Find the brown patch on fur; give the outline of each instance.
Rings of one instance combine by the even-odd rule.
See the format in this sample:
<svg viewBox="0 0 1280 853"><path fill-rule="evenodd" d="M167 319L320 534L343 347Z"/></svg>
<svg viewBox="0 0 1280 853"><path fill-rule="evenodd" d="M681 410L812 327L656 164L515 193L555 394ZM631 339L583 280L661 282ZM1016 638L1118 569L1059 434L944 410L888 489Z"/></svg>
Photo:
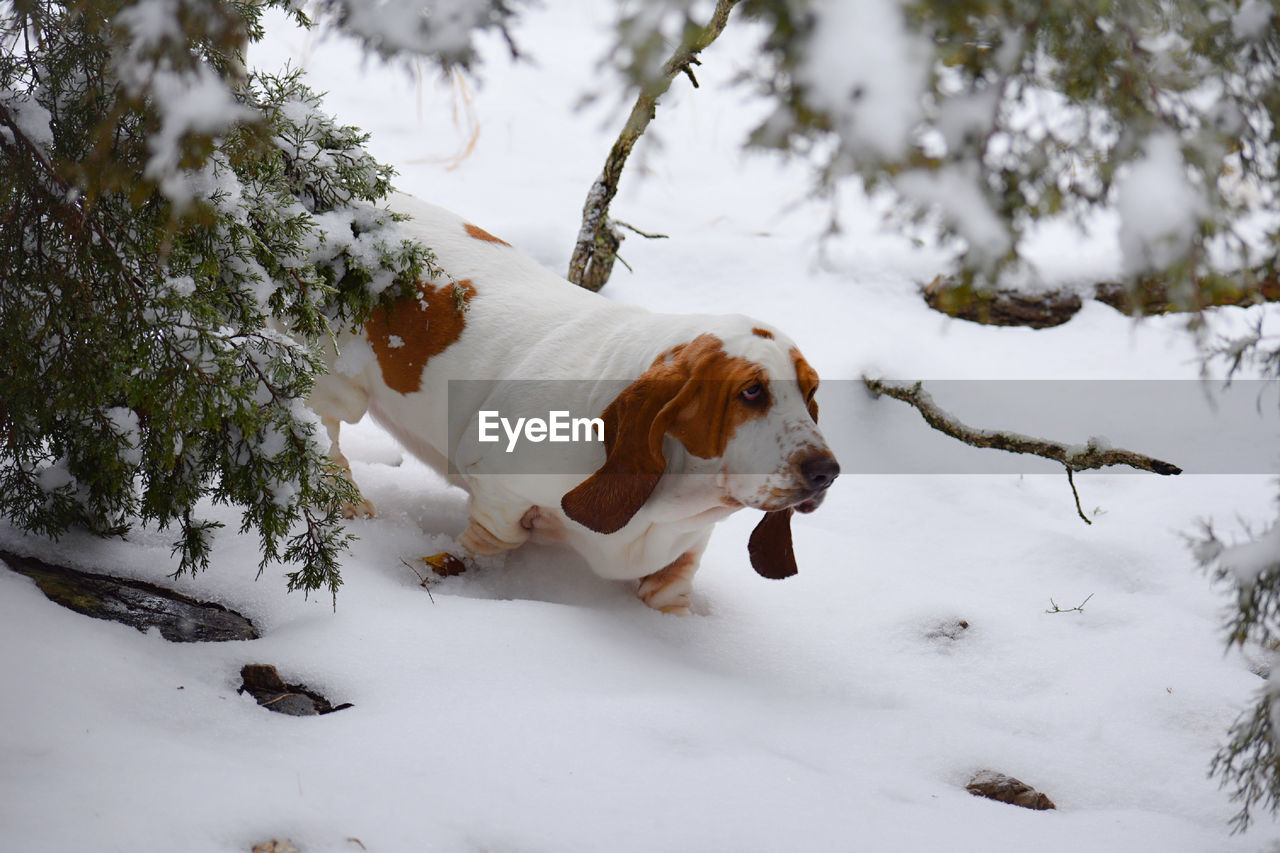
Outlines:
<svg viewBox="0 0 1280 853"><path fill-rule="evenodd" d="M642 578L637 595L650 607L668 613L688 613L689 602L687 592L672 593L670 587L675 584L687 584L696 570L695 555L691 552L685 552L662 569Z"/></svg>
<svg viewBox="0 0 1280 853"><path fill-rule="evenodd" d="M741 357L731 357L724 353L720 338L706 333L688 344L678 346L655 361L651 371L672 365L677 373L683 373L684 385L679 396L682 403L667 431L681 442L690 453L701 458L721 457L739 425L764 416L773 404L767 392L768 378L759 365ZM759 382L764 389L759 405L751 405L737 396L753 382Z"/></svg>
<svg viewBox="0 0 1280 853"><path fill-rule="evenodd" d="M510 244L479 227L469 223L464 224L465 232L471 237L482 241L495 243L510 247Z"/></svg>
<svg viewBox="0 0 1280 853"><path fill-rule="evenodd" d="M750 331L758 337L770 340L774 339L773 333L768 330L759 327L755 327Z"/></svg>
<svg viewBox="0 0 1280 853"><path fill-rule="evenodd" d="M753 406L738 395L755 381L767 387L767 377L758 365L741 357L730 357L724 352L722 341L714 335L706 334L663 353L604 410L606 462L598 471L562 498L561 505L567 516L597 532L612 533L626 524L645 502L665 470L666 462L662 452L663 437L668 434L679 440L690 453L703 459L721 456L739 424L764 416L772 404L765 389L759 403Z"/></svg>
<svg viewBox="0 0 1280 853"><path fill-rule="evenodd" d="M476 291L470 280L465 280L437 287L425 282L418 283L416 293L402 298L388 306L375 309L365 327L367 336L381 369L383 380L389 388L405 395L420 390L422 372L430 358L441 353L458 340L465 326L465 303L475 296ZM393 338L399 338L398 345L393 345Z"/></svg>
<svg viewBox="0 0 1280 853"><path fill-rule="evenodd" d="M805 398L809 413L814 421L818 422L818 407L814 395L819 383L819 377L816 371L808 363L801 354L798 349L793 347L790 351L791 358L796 371L798 383L801 391Z"/></svg>
<svg viewBox="0 0 1280 853"><path fill-rule="evenodd" d="M663 586L672 581L685 576L693 565L694 557L690 551L682 554L669 564L659 571L646 576L642 580L656 586Z"/></svg>

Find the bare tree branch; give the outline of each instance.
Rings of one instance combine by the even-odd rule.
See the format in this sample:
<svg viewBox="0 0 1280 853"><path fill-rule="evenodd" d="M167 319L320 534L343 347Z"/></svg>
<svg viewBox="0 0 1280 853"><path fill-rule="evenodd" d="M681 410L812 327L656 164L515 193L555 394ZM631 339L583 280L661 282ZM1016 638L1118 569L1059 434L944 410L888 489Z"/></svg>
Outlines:
<svg viewBox="0 0 1280 853"><path fill-rule="evenodd" d="M699 63L698 54L713 42L726 26L730 13L740 0L719 0L707 25L685 40L664 64L661 75L643 86L625 125L607 157L603 170L590 189L584 206L582 223L566 278L592 291L597 291L608 281L622 236L608 216L609 206L616 194L623 167L634 146L655 116L658 99L667 92L676 76L685 73L696 89L698 84L691 67Z"/></svg>
<svg viewBox="0 0 1280 853"><path fill-rule="evenodd" d="M870 378L864 375L863 380L868 390L877 395L882 394L907 403L917 409L931 427L970 446L1038 456L1058 462L1065 467L1078 514L1087 523L1092 523L1082 510L1073 477L1073 472L1122 465L1163 475L1178 475L1183 470L1174 464L1128 450L1100 447L1093 438L1084 447L1008 432L975 429L962 423L949 413L939 408L920 382L908 384Z"/></svg>

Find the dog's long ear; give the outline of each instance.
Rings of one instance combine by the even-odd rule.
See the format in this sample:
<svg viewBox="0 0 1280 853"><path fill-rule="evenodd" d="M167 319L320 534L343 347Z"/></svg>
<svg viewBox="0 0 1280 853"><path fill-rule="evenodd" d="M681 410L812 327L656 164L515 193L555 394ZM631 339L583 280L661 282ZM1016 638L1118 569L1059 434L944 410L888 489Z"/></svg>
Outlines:
<svg viewBox="0 0 1280 853"><path fill-rule="evenodd" d="M561 507L568 517L599 533L610 534L624 527L650 496L667 466L662 450L663 438L690 391L687 373L672 362L660 361L625 389L604 411L606 461L600 469L562 497Z"/></svg>
<svg viewBox="0 0 1280 853"><path fill-rule="evenodd" d="M792 348L791 353L793 365L797 375L797 379L801 392L806 398L807 409L814 422L818 422L818 406L815 395L819 382L818 373L808 364L797 348Z"/></svg>
<svg viewBox="0 0 1280 853"><path fill-rule="evenodd" d="M766 512L751 534L748 545L748 550L751 563L756 572L764 578L779 580L795 575L798 571L793 548L790 520L794 510L789 508L779 511Z"/></svg>

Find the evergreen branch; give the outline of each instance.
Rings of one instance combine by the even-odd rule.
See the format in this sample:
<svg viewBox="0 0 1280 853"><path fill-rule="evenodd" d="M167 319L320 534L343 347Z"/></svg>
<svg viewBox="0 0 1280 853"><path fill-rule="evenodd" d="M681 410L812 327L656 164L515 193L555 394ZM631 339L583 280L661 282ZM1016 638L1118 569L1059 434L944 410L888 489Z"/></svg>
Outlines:
<svg viewBox="0 0 1280 853"><path fill-rule="evenodd" d="M291 139L312 155L294 160L259 129L242 125L215 143L212 153L191 152L221 179L212 193L196 188L197 209L181 218L141 173L149 102L122 104L119 92L100 80L92 93L96 111L82 120L75 97L52 103L65 111L51 121L54 144L48 155L17 106L0 102L0 154L21 171L3 176L3 261L14 265L14 285L0 290L9 365L0 394L5 400L0 447L0 511L26 529L52 536L81 523L99 535L124 535L134 519L179 527L177 574L208 567L214 530L223 525L194 518L192 509L201 498L242 508L241 531L260 534L262 562L291 563L290 588L338 590L340 557L347 545L337 507L355 490L331 465L294 409L321 367L305 347L264 328L271 315L300 335L329 333L328 319L370 311L387 288L387 275L410 282L431 258L373 206L390 190L389 172L362 149L366 137L320 113L320 101L294 75L253 78L239 94L274 129L288 131L298 112L279 109L284 102L302 102L309 110ZM343 239L317 253L315 217L332 213L373 251L352 251ZM81 175L88 151L103 148L117 174L103 183ZM48 86L57 92L82 65L58 66ZM98 43L69 17L70 36ZM36 334L37 346L12 348ZM306 213L296 214L299 196L308 204ZM199 160L182 161L195 175Z"/></svg>
<svg viewBox="0 0 1280 853"><path fill-rule="evenodd" d="M1220 789L1231 788L1230 800L1241 808L1231 819L1233 833L1244 832L1253 820L1252 809L1259 804L1268 812L1275 813L1280 807L1280 756L1277 752L1273 712L1276 695L1274 689L1269 686L1261 689L1254 707L1242 713L1229 730L1230 740L1215 755L1210 765L1209 776L1218 778Z"/></svg>
<svg viewBox="0 0 1280 853"><path fill-rule="evenodd" d="M72 233L81 232L86 225L96 238L117 263L117 268L123 280L131 285L138 320L144 328L150 324L145 318L142 297L146 285L126 261L127 256L143 260L149 257L147 253L135 251L131 256L118 249L112 233L128 235L130 231L113 219L108 211L103 214L112 220L113 232L106 230L94 214L103 210L101 206L90 206L79 200L73 201L67 200L79 195L78 189L59 172L34 142L26 134L4 105L0 103L0 120L26 150L28 157L40 167L45 176L57 185L62 193L56 195L42 185L38 185L51 209L59 212ZM172 350L173 354L192 365L180 351Z"/></svg>

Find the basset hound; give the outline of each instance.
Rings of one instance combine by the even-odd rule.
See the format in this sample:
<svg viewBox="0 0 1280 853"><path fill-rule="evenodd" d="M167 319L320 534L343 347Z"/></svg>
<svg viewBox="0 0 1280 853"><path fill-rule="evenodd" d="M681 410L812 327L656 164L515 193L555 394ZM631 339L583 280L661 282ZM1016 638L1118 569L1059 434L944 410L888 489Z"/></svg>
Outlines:
<svg viewBox="0 0 1280 853"><path fill-rule="evenodd" d="M411 453L469 492L469 524L457 541L473 556L497 554L530 541L559 543L577 552L603 578L639 581L638 596L662 612L688 613L691 581L715 523L745 506L765 511L749 542L750 563L763 577L782 578L796 573L789 517L817 508L840 469L817 425L817 374L790 339L769 325L741 316L661 314L613 302L558 277L495 236L443 209L397 193L388 207L411 218L401 226L433 251L443 273L417 285L416 292L373 314L363 328L344 330L328 348L329 367L308 400L329 433L332 459L349 470L338 441L341 421L354 423L368 413ZM347 514L373 514L366 501ZM576 419L571 437L566 412Z"/></svg>

